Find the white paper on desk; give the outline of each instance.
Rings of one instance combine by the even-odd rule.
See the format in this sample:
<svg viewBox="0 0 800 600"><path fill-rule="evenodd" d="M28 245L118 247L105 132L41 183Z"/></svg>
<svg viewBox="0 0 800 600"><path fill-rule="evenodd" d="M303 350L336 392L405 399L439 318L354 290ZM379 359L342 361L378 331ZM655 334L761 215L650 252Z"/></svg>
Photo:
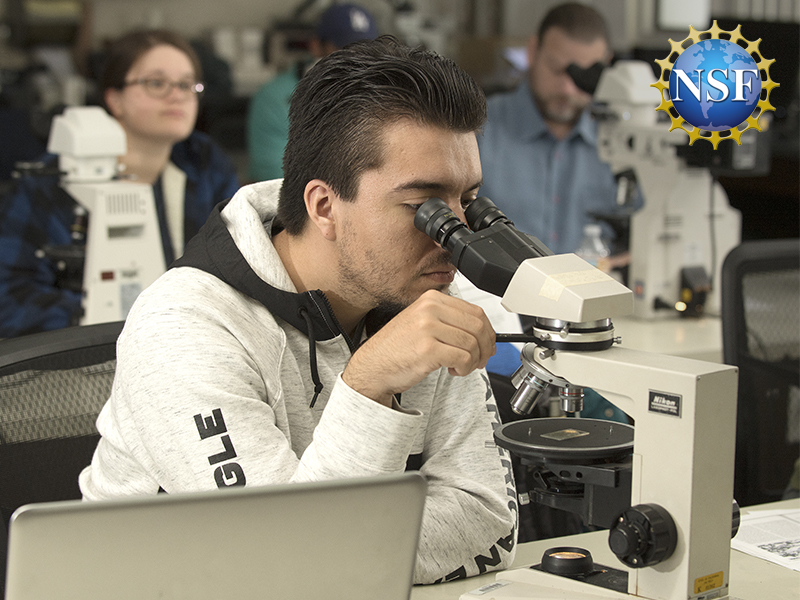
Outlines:
<svg viewBox="0 0 800 600"><path fill-rule="evenodd" d="M522 327L518 314L507 311L501 304L501 298L478 288L459 272L456 272L455 282L463 299L482 308L496 332L505 333L522 333ZM521 349L523 344L514 342L515 346Z"/></svg>
<svg viewBox="0 0 800 600"><path fill-rule="evenodd" d="M751 555L800 572L800 509L783 511L770 511L766 513L756 512L742 516L739 531L732 541L732 548Z"/></svg>

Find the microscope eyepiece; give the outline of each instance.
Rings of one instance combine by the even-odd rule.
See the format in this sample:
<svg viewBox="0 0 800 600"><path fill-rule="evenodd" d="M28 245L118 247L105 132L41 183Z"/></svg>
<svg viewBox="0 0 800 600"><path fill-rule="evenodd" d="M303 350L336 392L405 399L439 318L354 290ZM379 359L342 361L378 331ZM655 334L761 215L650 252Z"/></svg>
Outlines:
<svg viewBox="0 0 800 600"><path fill-rule="evenodd" d="M416 228L423 232L435 241L443 248L452 251L450 240L456 232L461 231L461 235L467 235L471 233L466 224L462 222L443 200L436 198L429 198L417 211L414 218L414 224Z"/></svg>
<svg viewBox="0 0 800 600"><path fill-rule="evenodd" d="M441 198L430 198L417 209L414 219L414 226L427 235L452 254L450 262L477 287L492 294L502 297L520 263L527 259L553 254L538 240L515 229L512 222L499 210L489 198L480 197L470 203L465 212L465 224Z"/></svg>
<svg viewBox="0 0 800 600"><path fill-rule="evenodd" d="M465 212L467 223L473 231L477 231L489 227L497 222L514 225L497 207L488 197L479 197L470 203Z"/></svg>

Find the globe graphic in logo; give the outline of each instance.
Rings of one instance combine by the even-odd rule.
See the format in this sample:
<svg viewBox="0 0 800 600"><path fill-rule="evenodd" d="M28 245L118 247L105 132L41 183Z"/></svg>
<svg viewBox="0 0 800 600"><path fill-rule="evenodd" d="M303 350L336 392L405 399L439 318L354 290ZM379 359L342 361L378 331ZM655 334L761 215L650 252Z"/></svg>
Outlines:
<svg viewBox="0 0 800 600"><path fill-rule="evenodd" d="M738 45L722 39L710 39L701 41L684 50L675 62L669 80L669 93L674 107L682 118L692 125L706 131L720 131L736 128L752 114L759 101L761 90L761 77L755 61L748 52ZM685 73L682 77L678 71Z"/></svg>

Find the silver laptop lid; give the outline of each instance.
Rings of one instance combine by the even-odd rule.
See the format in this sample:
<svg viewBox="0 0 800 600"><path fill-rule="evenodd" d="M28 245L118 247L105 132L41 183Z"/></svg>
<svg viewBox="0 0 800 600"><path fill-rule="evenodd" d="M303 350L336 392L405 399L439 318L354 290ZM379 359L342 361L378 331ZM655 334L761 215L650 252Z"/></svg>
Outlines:
<svg viewBox="0 0 800 600"><path fill-rule="evenodd" d="M292 599L409 600L426 489L424 478L415 472L400 475L181 494L128 498L97 502L68 501L28 505L15 512L10 523L6 600L92 600L157 598L203 600L266 598Z"/></svg>

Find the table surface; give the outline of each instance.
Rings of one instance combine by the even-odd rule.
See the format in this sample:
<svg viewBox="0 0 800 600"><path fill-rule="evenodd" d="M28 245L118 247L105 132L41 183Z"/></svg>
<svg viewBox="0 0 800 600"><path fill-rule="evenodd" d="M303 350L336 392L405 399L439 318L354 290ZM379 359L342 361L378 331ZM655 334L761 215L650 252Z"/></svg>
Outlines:
<svg viewBox="0 0 800 600"><path fill-rule="evenodd" d="M720 363L722 362L722 326L720 317L706 316L697 319L676 317L650 320L643 320L630 317L614 318L615 335L622 337L622 347L638 350Z"/></svg>
<svg viewBox="0 0 800 600"><path fill-rule="evenodd" d="M732 549L730 572L730 600L776 600L800 598L800 573ZM621 565L608 547L606 530L531 542L518 545L512 569L538 564L545 550L558 546L575 546L588 549L596 562L616 567ZM499 574L495 572L480 576L441 584L413 587L410 600L458 600L461 595L494 581ZM800 508L800 499L786 501L742 509L743 513L781 508Z"/></svg>

